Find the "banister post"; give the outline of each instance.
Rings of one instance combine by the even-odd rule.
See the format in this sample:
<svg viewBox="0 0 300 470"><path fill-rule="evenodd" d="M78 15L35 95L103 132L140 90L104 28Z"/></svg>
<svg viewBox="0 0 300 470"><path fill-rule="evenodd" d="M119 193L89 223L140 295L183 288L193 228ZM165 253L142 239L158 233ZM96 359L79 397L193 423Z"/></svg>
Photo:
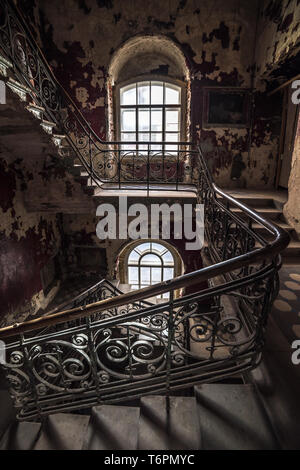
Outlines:
<svg viewBox="0 0 300 470"><path fill-rule="evenodd" d="M170 291L169 308L168 329L167 355L166 362L166 391L167 395L169 395L170 389L170 378L172 359L171 355L172 353L172 345L174 334L174 318L173 309L174 295L174 291L172 290Z"/></svg>

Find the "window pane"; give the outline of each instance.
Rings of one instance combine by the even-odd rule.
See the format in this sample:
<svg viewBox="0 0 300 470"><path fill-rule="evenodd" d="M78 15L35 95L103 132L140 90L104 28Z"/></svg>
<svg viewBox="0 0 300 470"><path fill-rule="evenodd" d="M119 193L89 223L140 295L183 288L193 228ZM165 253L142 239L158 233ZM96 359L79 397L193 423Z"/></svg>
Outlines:
<svg viewBox="0 0 300 470"><path fill-rule="evenodd" d="M151 104L163 104L163 83L161 82L152 82L151 85Z"/></svg>
<svg viewBox="0 0 300 470"><path fill-rule="evenodd" d="M138 280L138 267L131 267L131 265L128 269L128 279L129 283L136 283Z"/></svg>
<svg viewBox="0 0 300 470"><path fill-rule="evenodd" d="M135 109L122 109L121 112L121 131L135 131L136 129L136 114Z"/></svg>
<svg viewBox="0 0 300 470"><path fill-rule="evenodd" d="M144 284L150 284L150 267L141 267L141 283Z"/></svg>
<svg viewBox="0 0 300 470"><path fill-rule="evenodd" d="M171 279L173 279L174 275L174 269L172 268L164 268L163 279L165 281Z"/></svg>
<svg viewBox="0 0 300 470"><path fill-rule="evenodd" d="M138 121L138 130L141 131L149 131L150 129L150 110L148 109L139 110Z"/></svg>
<svg viewBox="0 0 300 470"><path fill-rule="evenodd" d="M162 142L162 133L151 133L151 141L154 142Z"/></svg>
<svg viewBox="0 0 300 470"><path fill-rule="evenodd" d="M177 109L166 109L166 121L165 125L166 131L173 131L178 132L179 130L179 110Z"/></svg>
<svg viewBox="0 0 300 470"><path fill-rule="evenodd" d="M157 132L162 132L162 116L163 116L162 112L162 108L158 108L156 109L152 109L151 112L151 130Z"/></svg>
<svg viewBox="0 0 300 470"><path fill-rule="evenodd" d="M151 265L155 266L156 265L160 266L161 264L161 259L157 256L154 254L150 253L146 255L141 259L141 265Z"/></svg>
<svg viewBox="0 0 300 470"><path fill-rule="evenodd" d="M161 254L162 252L166 251L165 245L164 247L163 245L156 243L152 243L152 250L154 250Z"/></svg>
<svg viewBox="0 0 300 470"><path fill-rule="evenodd" d="M177 133L166 133L166 141L169 142L178 142L179 134Z"/></svg>
<svg viewBox="0 0 300 470"><path fill-rule="evenodd" d="M133 263L132 262L136 263L138 260L140 256L134 249L130 254L128 260L129 263Z"/></svg>
<svg viewBox="0 0 300 470"><path fill-rule="evenodd" d="M132 156L133 152L136 152L136 146L133 144L122 144L121 147L122 150L127 152L126 153L126 154Z"/></svg>
<svg viewBox="0 0 300 470"><path fill-rule="evenodd" d="M147 251L150 251L150 243L144 243L140 245L135 249L138 253L142 253L141 254Z"/></svg>
<svg viewBox="0 0 300 470"><path fill-rule="evenodd" d="M150 134L148 133L139 133L138 136L138 141L141 142L148 142L150 138Z"/></svg>
<svg viewBox="0 0 300 470"><path fill-rule="evenodd" d="M161 268L151 268L151 274L152 284L154 284L162 281L162 277L161 279L162 272Z"/></svg>
<svg viewBox="0 0 300 470"><path fill-rule="evenodd" d="M173 257L171 253L169 251L167 252L162 256L164 264L172 264L173 266L174 262Z"/></svg>
<svg viewBox="0 0 300 470"><path fill-rule="evenodd" d="M138 84L138 104L144 105L145 104L150 104L150 82L143 82Z"/></svg>
<svg viewBox="0 0 300 470"><path fill-rule="evenodd" d="M168 104L180 104L180 89L177 87L169 85L166 85L165 90L165 103Z"/></svg>
<svg viewBox="0 0 300 470"><path fill-rule="evenodd" d="M134 142L136 139L136 134L135 132L131 133L126 133L122 132L121 135L121 140L127 142Z"/></svg>
<svg viewBox="0 0 300 470"><path fill-rule="evenodd" d="M121 95L121 105L136 105L136 84L132 85L130 85L123 88L122 88L120 93Z"/></svg>
<svg viewBox="0 0 300 470"><path fill-rule="evenodd" d="M151 141L154 142L162 142L162 133L152 133L151 136ZM162 150L162 145L158 145L152 144L151 146L151 150L158 151Z"/></svg>
<svg viewBox="0 0 300 470"><path fill-rule="evenodd" d="M152 133L151 136L151 141L154 142L162 142L162 133ZM159 151L162 150L162 145L158 145L152 144L151 146L151 150Z"/></svg>
<svg viewBox="0 0 300 470"><path fill-rule="evenodd" d="M146 133L139 133L138 136L138 141L141 142L145 142L145 144L139 144L138 147L139 151L143 151L143 154L146 154L148 150L148 143L150 139L150 134Z"/></svg>
<svg viewBox="0 0 300 470"><path fill-rule="evenodd" d="M178 142L179 138L179 134L176 134L166 133L166 137L165 137L167 142ZM166 151L170 152L178 150L178 145L166 145L165 147Z"/></svg>

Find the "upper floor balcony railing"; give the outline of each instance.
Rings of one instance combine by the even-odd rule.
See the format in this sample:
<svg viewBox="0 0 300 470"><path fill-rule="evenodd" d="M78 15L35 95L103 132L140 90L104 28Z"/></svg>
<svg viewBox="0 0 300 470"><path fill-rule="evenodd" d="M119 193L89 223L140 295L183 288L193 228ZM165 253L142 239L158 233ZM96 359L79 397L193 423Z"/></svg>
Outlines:
<svg viewBox="0 0 300 470"><path fill-rule="evenodd" d="M137 189L145 187L145 184L158 183L162 185L167 184L175 184L178 190L181 183L190 183L193 163L193 156L198 152L189 142L128 142L120 141L110 142L101 140L95 133L70 96L58 82L20 13L11 1L0 0L0 53L11 63L16 80L26 86L34 104L43 109L43 119L55 124L56 132L65 136L74 156L78 158L85 169L100 187L103 183L112 183L120 187L127 184L135 184Z"/></svg>

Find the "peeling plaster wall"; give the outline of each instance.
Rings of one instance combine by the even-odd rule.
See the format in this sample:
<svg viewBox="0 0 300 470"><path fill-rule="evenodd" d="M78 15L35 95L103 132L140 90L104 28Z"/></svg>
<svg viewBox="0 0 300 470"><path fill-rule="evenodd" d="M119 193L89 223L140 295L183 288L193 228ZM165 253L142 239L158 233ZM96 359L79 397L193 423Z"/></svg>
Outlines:
<svg viewBox="0 0 300 470"><path fill-rule="evenodd" d="M44 295L40 271L46 264L59 250L61 242L57 216L38 213L29 213L26 209L24 203L24 195L26 191L28 182L32 179L32 174L23 165L21 159L17 159L1 149L0 164L0 274L1 281L0 286L0 322L1 326L24 320L27 316L35 314L39 309L44 308L55 295L60 283L54 286L47 296Z"/></svg>
<svg viewBox="0 0 300 470"><path fill-rule="evenodd" d="M167 2L138 0L132 1L111 0L107 2L96 0L36 0L30 14L36 25L35 33L58 78L75 100L98 135L102 138L108 137L108 106L107 87L109 66L114 55L128 40L140 35L165 36L175 42L183 51L191 76L191 139L200 141L217 182L223 186L267 188L273 185L278 147L278 121L280 117L280 104L274 115L270 111L268 118L258 115L256 109L274 109L272 102L268 102L262 89L253 95L254 112L251 131L247 129L223 128L203 128L203 86L251 87L255 55L255 37L258 7L261 2L244 0L215 0L171 0ZM172 64L156 63L156 69L163 74L173 74ZM266 36L263 47L268 48L270 37Z"/></svg>
<svg viewBox="0 0 300 470"><path fill-rule="evenodd" d="M256 60L258 79L266 79L280 77L282 73L289 73L287 60L292 61L299 54L300 48L300 4L299 0L262 0L260 8L260 14L258 26ZM280 70L282 66L285 66L285 71ZM258 86L260 85L258 80Z"/></svg>
<svg viewBox="0 0 300 470"><path fill-rule="evenodd" d="M291 175L289 180L288 193L288 201L284 208L284 214L290 225L294 227L300 239L300 210L299 199L300 177L300 116L299 114L297 132L296 136L292 160Z"/></svg>

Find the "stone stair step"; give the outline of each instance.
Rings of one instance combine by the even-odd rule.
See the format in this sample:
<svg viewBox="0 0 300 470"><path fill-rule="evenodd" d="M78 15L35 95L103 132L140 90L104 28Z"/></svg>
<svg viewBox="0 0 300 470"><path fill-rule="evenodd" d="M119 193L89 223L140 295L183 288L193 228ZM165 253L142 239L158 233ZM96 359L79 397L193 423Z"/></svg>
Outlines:
<svg viewBox="0 0 300 470"><path fill-rule="evenodd" d="M286 257L290 257L295 256L300 257L300 241L293 239L292 238L289 244L285 250L283 251L283 255Z"/></svg>
<svg viewBox="0 0 300 470"><path fill-rule="evenodd" d="M275 207L274 201L273 198L269 197L262 198L262 197L245 196L241 197L237 196L236 195L231 193L232 196L240 202L248 206L253 208L264 207ZM223 198L221 197L217 197L221 199Z"/></svg>
<svg viewBox="0 0 300 470"><path fill-rule="evenodd" d="M68 413L58 413L49 416L43 425L39 439L35 446L35 450L81 450L88 427L90 417L85 415L79 415Z"/></svg>
<svg viewBox="0 0 300 470"><path fill-rule="evenodd" d="M14 421L7 430L2 439L0 443L0 450L33 450L35 444L38 438L39 433L41 428L41 424L33 422L18 422Z"/></svg>
<svg viewBox="0 0 300 470"><path fill-rule="evenodd" d="M197 450L201 448L201 442L200 427L197 412L197 405L194 397L182 397L146 396L141 399L141 415L139 429L138 449L143 450Z"/></svg>
<svg viewBox="0 0 300 470"><path fill-rule="evenodd" d="M1 55L0 56L0 74L5 77L7 77L9 69L13 68L13 64L7 59Z"/></svg>
<svg viewBox="0 0 300 470"><path fill-rule="evenodd" d="M276 225L289 232L291 232L295 229L285 222L280 221L276 221ZM270 233L267 229L260 224L258 224L254 223L252 226L253 229L259 233L262 232Z"/></svg>
<svg viewBox="0 0 300 470"><path fill-rule="evenodd" d="M18 81L10 77L6 83L9 88L16 94L18 95L21 100L22 101L26 102L27 100L27 94L30 94L31 92L30 88L22 84Z"/></svg>
<svg viewBox="0 0 300 470"><path fill-rule="evenodd" d="M41 124L40 122L41 127L45 130L45 132L51 135L52 133L53 135L53 130L56 126L56 123L50 121L44 120L42 120Z"/></svg>
<svg viewBox="0 0 300 470"><path fill-rule="evenodd" d="M255 208L256 212L257 212L263 217L267 219L271 219L273 220L280 219L280 216L282 216L282 212L281 210L274 207L257 207L259 208ZM232 212L237 214L238 215L242 218L247 218L247 214L244 213L241 209L234 207L230 209Z"/></svg>
<svg viewBox="0 0 300 470"><path fill-rule="evenodd" d="M101 406L93 407L90 421L83 448L87 450L133 450L137 449L138 435L138 430L140 410L138 407L103 405Z"/></svg>
<svg viewBox="0 0 300 470"><path fill-rule="evenodd" d="M38 119L42 119L43 117L43 113L45 112L45 108L32 103L30 103L27 107L26 105L26 109L30 112Z"/></svg>
<svg viewBox="0 0 300 470"><path fill-rule="evenodd" d="M194 387L195 393L197 399L201 433L202 439L202 448L205 450L273 450L278 448L278 444L256 390L253 385L245 384L205 384Z"/></svg>

